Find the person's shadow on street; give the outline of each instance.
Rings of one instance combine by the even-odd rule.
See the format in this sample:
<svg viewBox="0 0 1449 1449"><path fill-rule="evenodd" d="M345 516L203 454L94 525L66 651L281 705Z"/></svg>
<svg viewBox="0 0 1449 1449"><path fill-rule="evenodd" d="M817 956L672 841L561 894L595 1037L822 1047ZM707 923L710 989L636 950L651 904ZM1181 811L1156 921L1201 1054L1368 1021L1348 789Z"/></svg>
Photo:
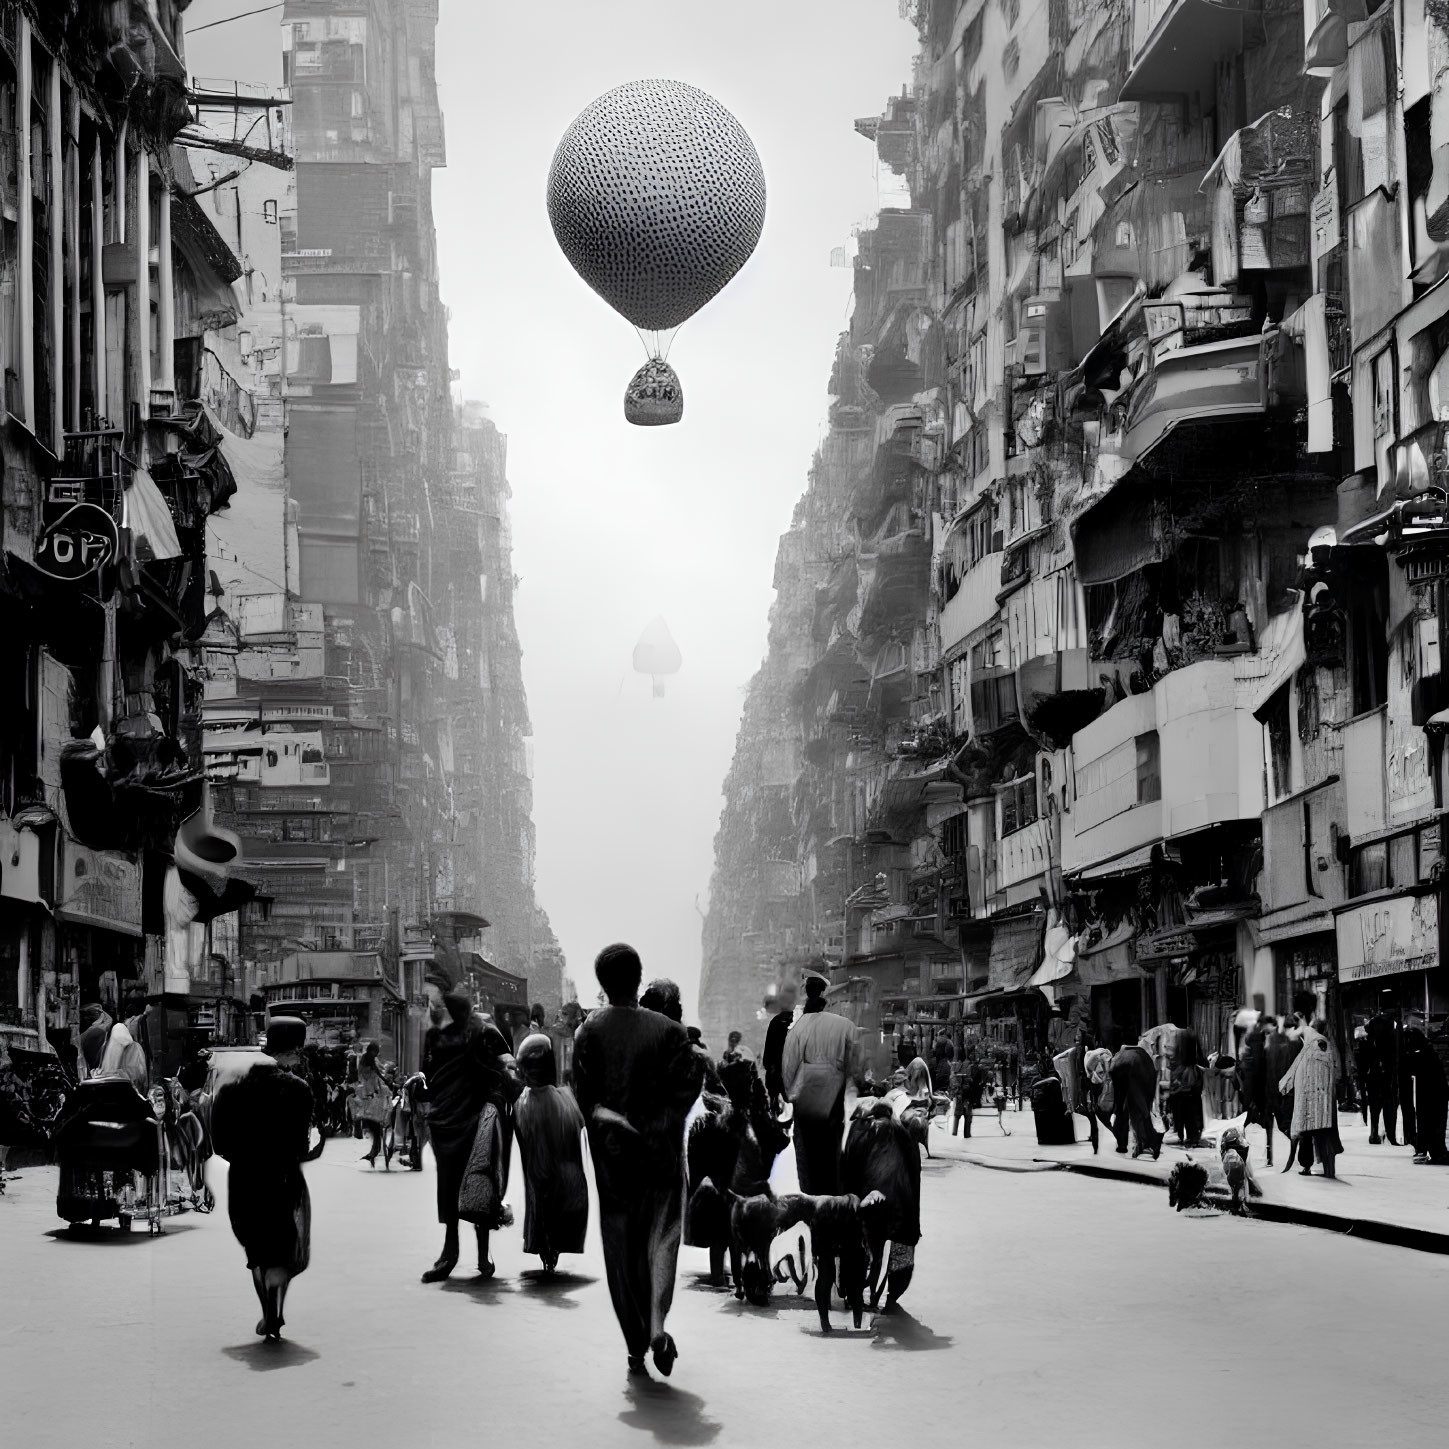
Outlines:
<svg viewBox="0 0 1449 1449"><path fill-rule="evenodd" d="M706 1415L704 1401L697 1395L654 1380L639 1379L628 1382L625 1394L633 1406L619 1413L620 1421L632 1428L650 1432L659 1443L671 1445L692 1446L712 1444L723 1426Z"/></svg>
<svg viewBox="0 0 1449 1449"><path fill-rule="evenodd" d="M467 1275L449 1279L440 1284L442 1293L465 1295L480 1303L493 1306L517 1291L510 1280L497 1277L485 1278L478 1275Z"/></svg>
<svg viewBox="0 0 1449 1449"><path fill-rule="evenodd" d="M568 1272L557 1272L551 1276L540 1270L527 1270L520 1274L519 1287L524 1296L558 1308L573 1309L580 1306L572 1294L597 1282L596 1277Z"/></svg>
<svg viewBox="0 0 1449 1449"><path fill-rule="evenodd" d="M319 1358L318 1352L287 1338L275 1344L259 1338L249 1343L223 1347L222 1351L226 1356L256 1372L269 1372L285 1368L302 1366Z"/></svg>
<svg viewBox="0 0 1449 1449"><path fill-rule="evenodd" d="M874 1317L872 1327L876 1348L915 1351L934 1351L948 1349L953 1345L953 1337L936 1333L898 1305L888 1312L879 1312Z"/></svg>

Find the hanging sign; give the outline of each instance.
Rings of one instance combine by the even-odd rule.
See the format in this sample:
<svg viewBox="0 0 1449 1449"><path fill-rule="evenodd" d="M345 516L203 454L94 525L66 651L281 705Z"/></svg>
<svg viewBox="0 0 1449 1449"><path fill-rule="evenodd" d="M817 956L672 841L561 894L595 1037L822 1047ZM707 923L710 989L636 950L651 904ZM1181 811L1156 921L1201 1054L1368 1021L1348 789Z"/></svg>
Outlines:
<svg viewBox="0 0 1449 1449"><path fill-rule="evenodd" d="M75 581L90 575L116 560L119 554L119 534L115 521L105 509L93 504L81 503L70 508L44 529L37 543L33 563L43 573L60 580Z"/></svg>

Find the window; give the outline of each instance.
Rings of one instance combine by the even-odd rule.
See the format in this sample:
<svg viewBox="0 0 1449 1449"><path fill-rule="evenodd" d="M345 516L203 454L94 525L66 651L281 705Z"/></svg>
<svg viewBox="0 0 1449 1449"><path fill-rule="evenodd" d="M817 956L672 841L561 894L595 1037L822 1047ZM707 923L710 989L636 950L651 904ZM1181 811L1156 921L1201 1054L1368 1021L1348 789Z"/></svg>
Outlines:
<svg viewBox="0 0 1449 1449"><path fill-rule="evenodd" d="M1136 738L1136 763L1137 805L1161 800L1161 777L1159 736L1155 730Z"/></svg>
<svg viewBox="0 0 1449 1449"><path fill-rule="evenodd" d="M1387 841L1379 841L1353 851L1350 860L1349 892L1351 896L1358 896L1385 889L1389 886L1388 853Z"/></svg>
<svg viewBox="0 0 1449 1449"><path fill-rule="evenodd" d="M1038 805L1035 775L1027 775L1014 781L1000 792L1001 814L1000 836L1004 837L1035 823L1038 818Z"/></svg>
<svg viewBox="0 0 1449 1449"><path fill-rule="evenodd" d="M1286 684L1272 696L1261 716L1267 733L1270 768L1270 787L1274 798L1279 798L1291 792L1291 742L1289 730L1290 705L1289 686Z"/></svg>
<svg viewBox="0 0 1449 1449"><path fill-rule="evenodd" d="M1386 600L1378 590L1363 589L1353 600L1349 619L1350 641L1350 663L1354 714L1362 714L1387 702L1388 644L1386 633Z"/></svg>

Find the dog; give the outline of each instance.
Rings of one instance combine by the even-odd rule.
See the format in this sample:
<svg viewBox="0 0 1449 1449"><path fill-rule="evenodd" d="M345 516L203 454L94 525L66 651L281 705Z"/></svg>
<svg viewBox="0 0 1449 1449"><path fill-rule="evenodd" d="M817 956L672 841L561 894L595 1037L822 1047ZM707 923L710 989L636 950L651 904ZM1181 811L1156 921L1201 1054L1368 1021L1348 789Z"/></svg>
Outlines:
<svg viewBox="0 0 1449 1449"><path fill-rule="evenodd" d="M815 1299L822 1332L831 1333L830 1296L838 1278L840 1295L851 1312L855 1328L861 1327L872 1264L869 1224L885 1207L885 1199L876 1191L862 1199L850 1194L819 1196L798 1193L777 1197L768 1192L745 1197L730 1191L730 1259L736 1299L765 1307L775 1282L785 1280L768 1260L774 1239L798 1224L809 1229L811 1257L816 1278ZM798 1293L803 1294L806 1284L803 1235L800 1242L801 1268L797 1275L792 1258L787 1260Z"/></svg>
<svg viewBox="0 0 1449 1449"><path fill-rule="evenodd" d="M1250 1160L1248 1143L1241 1129L1233 1127L1225 1129L1221 1136L1219 1146L1224 1173L1230 1190L1230 1211L1236 1215L1246 1215L1248 1197L1262 1197L1262 1190L1254 1176Z"/></svg>
<svg viewBox="0 0 1449 1449"><path fill-rule="evenodd" d="M1172 1168L1168 1182L1169 1206L1180 1212L1200 1205L1208 1180L1207 1170L1189 1158L1179 1162Z"/></svg>

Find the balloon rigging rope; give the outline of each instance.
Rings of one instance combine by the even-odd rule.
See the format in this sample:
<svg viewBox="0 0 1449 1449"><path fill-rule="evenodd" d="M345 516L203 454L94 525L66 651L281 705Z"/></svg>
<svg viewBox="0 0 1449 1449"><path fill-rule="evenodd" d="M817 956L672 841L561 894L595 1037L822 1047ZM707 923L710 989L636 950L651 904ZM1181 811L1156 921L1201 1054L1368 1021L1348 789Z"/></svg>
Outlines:
<svg viewBox="0 0 1449 1449"><path fill-rule="evenodd" d="M656 360L667 362L674 341L678 335L679 328L673 329L667 344L661 349L659 338L662 334L658 331L651 331L647 340L644 332L636 325L631 324L649 360Z"/></svg>

